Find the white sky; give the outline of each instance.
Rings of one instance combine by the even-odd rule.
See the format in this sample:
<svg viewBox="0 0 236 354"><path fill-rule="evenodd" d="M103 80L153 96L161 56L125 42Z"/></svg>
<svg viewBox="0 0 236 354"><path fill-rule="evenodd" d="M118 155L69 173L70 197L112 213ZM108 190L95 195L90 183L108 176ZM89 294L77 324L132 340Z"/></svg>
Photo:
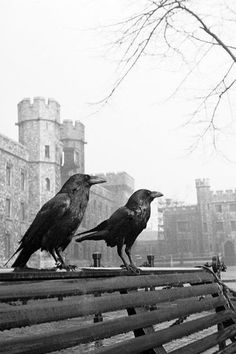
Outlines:
<svg viewBox="0 0 236 354"><path fill-rule="evenodd" d="M24 97L42 96L55 98L61 105L61 119L81 120L86 125L86 171L94 172L126 171L135 178L137 188L146 188L160 190L167 198L175 198L195 203L195 193L194 182L195 178L210 178L213 189L236 189L236 163L226 161L220 156L213 155L206 142L194 153L188 155L188 148L192 142L193 128L179 128L193 109L193 102L186 98L184 90L173 100L165 100L174 90L185 73L174 69L175 63L171 66L159 65L156 58L147 58L136 67L127 78L107 105L97 111L97 106L88 104L102 99L112 86L115 78L118 56L110 55L107 44L113 37L109 29L90 30L114 21L126 15L129 10L128 1L120 0L20 0L0 0L0 42L1 46L0 67L0 132L17 141L17 129L14 124L17 120L17 103ZM236 161L236 138L233 126L225 128L226 133L220 141L222 151L232 160ZM235 118L235 112L231 112L229 117L229 107L223 107L220 111L220 115L229 121ZM193 80L200 86L203 74ZM207 65L213 66L210 58Z"/></svg>

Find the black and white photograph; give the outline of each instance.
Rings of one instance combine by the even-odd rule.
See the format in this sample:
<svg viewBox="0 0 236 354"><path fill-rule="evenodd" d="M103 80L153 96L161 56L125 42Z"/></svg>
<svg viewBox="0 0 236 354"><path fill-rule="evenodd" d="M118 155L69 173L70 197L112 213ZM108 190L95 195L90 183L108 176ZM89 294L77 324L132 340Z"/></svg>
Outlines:
<svg viewBox="0 0 236 354"><path fill-rule="evenodd" d="M0 314L0 353L7 354L156 354L236 354L236 1L227 0L0 0Z"/></svg>

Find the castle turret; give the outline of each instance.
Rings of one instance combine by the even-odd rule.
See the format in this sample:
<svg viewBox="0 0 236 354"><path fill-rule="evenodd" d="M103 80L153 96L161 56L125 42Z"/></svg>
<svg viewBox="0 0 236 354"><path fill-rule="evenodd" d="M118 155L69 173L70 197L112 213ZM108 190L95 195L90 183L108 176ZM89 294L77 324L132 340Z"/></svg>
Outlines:
<svg viewBox="0 0 236 354"><path fill-rule="evenodd" d="M61 173L60 173L62 153L62 145L60 141L60 106L54 99L50 99L46 102L44 98L40 97L35 97L32 102L27 98L18 103L18 114L19 140L20 143L26 146L29 153L30 173L29 177L30 213L31 220L33 218L41 206L57 192L61 185Z"/></svg>
<svg viewBox="0 0 236 354"><path fill-rule="evenodd" d="M205 204L210 202L211 201L212 193L210 189L210 183L209 179L205 178L203 179L196 179L195 182L197 193L197 200L198 204Z"/></svg>
<svg viewBox="0 0 236 354"><path fill-rule="evenodd" d="M62 179L62 183L67 180L70 175L76 173L84 173L84 146L85 142L84 131L84 125L79 121L75 121L74 125L72 120L63 120L63 122L61 125L61 140L63 144L64 161L61 172Z"/></svg>

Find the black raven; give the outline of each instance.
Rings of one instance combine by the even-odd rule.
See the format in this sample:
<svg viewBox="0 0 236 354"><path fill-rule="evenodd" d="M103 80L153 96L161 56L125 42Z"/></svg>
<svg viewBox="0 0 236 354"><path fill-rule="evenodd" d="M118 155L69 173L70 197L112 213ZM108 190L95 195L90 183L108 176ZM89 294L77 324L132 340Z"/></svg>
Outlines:
<svg viewBox="0 0 236 354"><path fill-rule="evenodd" d="M57 267L61 268L70 269L75 266L66 265L61 255L61 251L64 251L72 239L75 232L82 220L88 203L90 187L94 184L106 182L105 180L96 176L90 176L86 174L75 174L68 179L56 195L42 206L32 223L21 240L20 245L16 251L8 261L18 252L20 252L12 267L25 267L31 255L39 249L48 251L53 257L56 263Z"/></svg>
<svg viewBox="0 0 236 354"><path fill-rule="evenodd" d="M75 235L76 236L84 234L89 234L76 239L76 242L81 242L85 240L105 240L106 244L111 247L117 246L117 250L118 254L122 260L126 269L136 272L140 272L134 264L131 257L131 248L136 239L143 229L145 229L150 216L150 204L153 200L155 198L163 196L163 194L159 192L146 190L147 189L140 189L132 194L125 206L121 207L114 212L109 219L104 221L92 229L80 233ZM129 259L130 264L127 263L123 255L123 247L125 244L125 251Z"/></svg>

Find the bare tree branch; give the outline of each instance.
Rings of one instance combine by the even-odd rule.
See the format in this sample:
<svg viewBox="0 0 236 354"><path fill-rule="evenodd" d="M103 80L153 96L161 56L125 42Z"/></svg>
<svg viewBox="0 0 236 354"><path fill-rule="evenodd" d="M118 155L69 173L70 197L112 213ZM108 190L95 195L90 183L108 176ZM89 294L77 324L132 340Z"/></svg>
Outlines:
<svg viewBox="0 0 236 354"><path fill-rule="evenodd" d="M226 64L228 64L228 69L213 87L201 98L201 102L194 111L192 117L186 124L190 124L195 120L204 125L198 142L208 133L212 134L213 145L216 146L216 133L218 129L216 122L216 115L224 97L231 90L235 83L233 69L236 62L235 47L231 42L230 44L212 29L212 25L207 23L207 18L202 15L194 9L192 0L146 0L146 7L138 13L124 20L115 25L120 27L121 35L115 43L119 48L121 55L120 63L118 67L120 73L109 94L99 102L102 105L107 103L124 80L140 59L145 55L153 55L154 50L161 57L166 58L171 55L176 54L189 69L180 83L174 91L174 95L197 69L202 62L214 48L217 48L226 54ZM193 64L190 64L188 53L188 45L195 47L197 56ZM207 119L203 120L195 117L201 114L203 108L207 114ZM225 8L234 16L236 21L236 12L225 4Z"/></svg>

